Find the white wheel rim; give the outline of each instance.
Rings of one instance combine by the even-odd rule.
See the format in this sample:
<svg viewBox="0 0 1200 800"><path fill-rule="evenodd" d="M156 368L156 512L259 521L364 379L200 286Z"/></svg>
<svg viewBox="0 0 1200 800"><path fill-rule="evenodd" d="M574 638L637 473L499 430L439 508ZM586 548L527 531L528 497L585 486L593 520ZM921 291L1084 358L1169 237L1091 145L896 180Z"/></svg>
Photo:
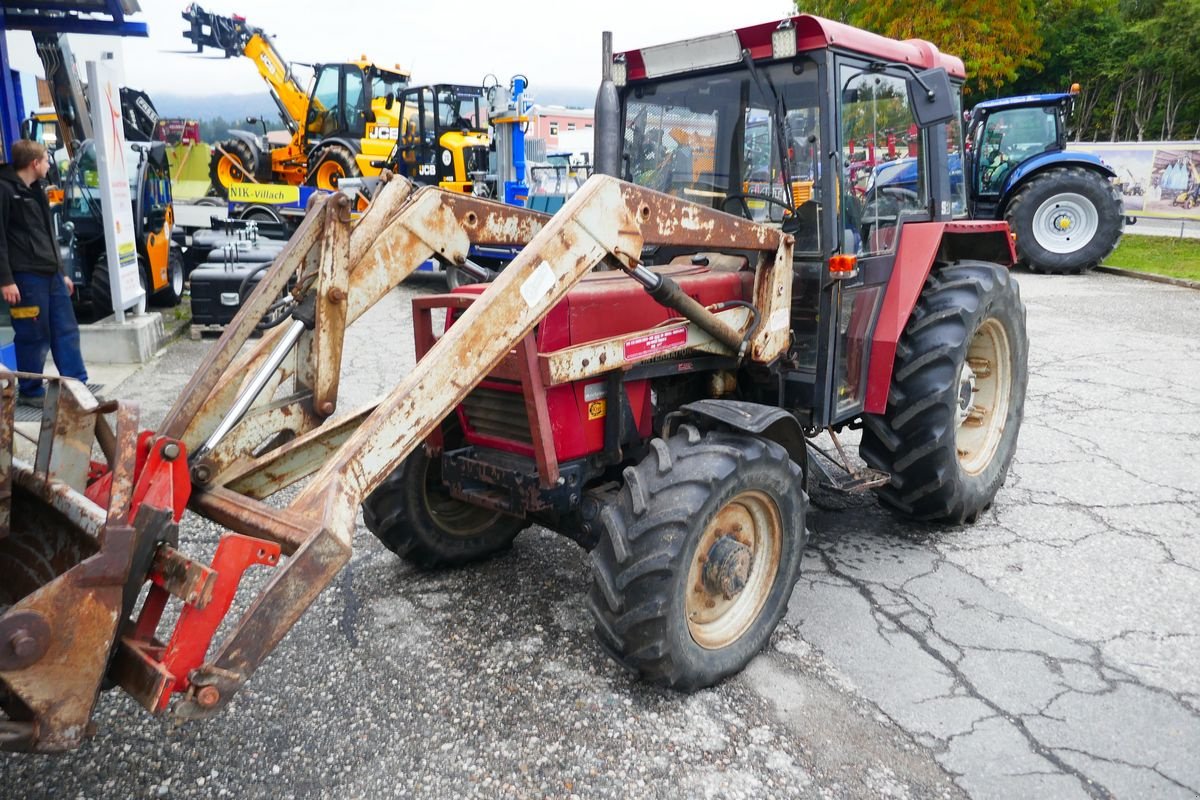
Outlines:
<svg viewBox="0 0 1200 800"><path fill-rule="evenodd" d="M1099 214L1093 202L1084 196L1076 193L1066 193L1053 196L1044 202L1036 211L1033 219L1032 232L1037 243L1047 251L1058 254L1073 253L1088 244L1094 238L1099 226Z"/></svg>

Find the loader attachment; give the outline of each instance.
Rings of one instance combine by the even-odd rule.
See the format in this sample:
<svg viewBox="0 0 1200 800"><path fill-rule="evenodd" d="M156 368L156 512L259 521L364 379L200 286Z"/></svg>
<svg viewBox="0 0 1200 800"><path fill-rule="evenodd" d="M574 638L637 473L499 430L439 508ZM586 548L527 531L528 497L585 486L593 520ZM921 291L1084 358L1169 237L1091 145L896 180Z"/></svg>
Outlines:
<svg viewBox="0 0 1200 800"><path fill-rule="evenodd" d="M186 605L170 637L156 635L165 599L152 588L134 620L115 598L105 595L103 635L94 643L61 646L92 658L98 676L112 653L109 676L151 711L164 711L173 692L183 694L173 711L181 719L205 718L221 710L348 561L359 505L503 359L509 356L580 279L596 266L638 274L643 246L656 244L757 254L754 302L766 324L731 330L726 322L706 320L730 339L723 352L769 361L786 347L791 285L791 238L777 230L602 176L592 177L554 217L428 186L417 191L400 177L388 181L353 228L345 195L321 197L191 380L150 442L176 443L186 456L191 489L187 507L242 537L208 567L174 568L175 593ZM340 411L338 389L345 332L363 313L430 257L462 266L472 244L523 248L517 258L473 301L388 394L366 407ZM270 579L211 653L208 644L230 604L237 577L250 562L273 566ZM121 580L160 583L171 559L178 559L174 538L132 525L129 548L155 538L154 557L128 568ZM135 472L127 454L111 460L115 498L120 475ZM252 344L248 341L268 312L281 322ZM289 503L267 503L279 490L306 481ZM72 718L85 726L97 685L88 686L86 707ZM92 512L97 542L103 543L102 511ZM117 439L130 439L128 422Z"/></svg>

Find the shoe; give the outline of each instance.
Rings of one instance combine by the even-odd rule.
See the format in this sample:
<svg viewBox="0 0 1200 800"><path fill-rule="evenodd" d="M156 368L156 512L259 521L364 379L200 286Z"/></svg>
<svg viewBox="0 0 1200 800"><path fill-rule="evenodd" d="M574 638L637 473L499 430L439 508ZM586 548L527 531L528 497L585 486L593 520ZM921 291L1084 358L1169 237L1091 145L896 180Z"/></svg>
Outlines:
<svg viewBox="0 0 1200 800"><path fill-rule="evenodd" d="M44 408L45 399L45 395L19 395L17 403L20 405L38 408Z"/></svg>

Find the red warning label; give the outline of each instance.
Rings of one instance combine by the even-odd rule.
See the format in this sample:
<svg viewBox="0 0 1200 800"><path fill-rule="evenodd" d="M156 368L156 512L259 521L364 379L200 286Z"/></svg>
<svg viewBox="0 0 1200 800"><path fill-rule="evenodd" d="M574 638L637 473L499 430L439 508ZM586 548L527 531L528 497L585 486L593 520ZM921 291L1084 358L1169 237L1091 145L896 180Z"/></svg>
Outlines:
<svg viewBox="0 0 1200 800"><path fill-rule="evenodd" d="M687 329L685 325L658 331L629 340L624 345L624 358L628 361L635 361L660 352L678 348L687 343Z"/></svg>

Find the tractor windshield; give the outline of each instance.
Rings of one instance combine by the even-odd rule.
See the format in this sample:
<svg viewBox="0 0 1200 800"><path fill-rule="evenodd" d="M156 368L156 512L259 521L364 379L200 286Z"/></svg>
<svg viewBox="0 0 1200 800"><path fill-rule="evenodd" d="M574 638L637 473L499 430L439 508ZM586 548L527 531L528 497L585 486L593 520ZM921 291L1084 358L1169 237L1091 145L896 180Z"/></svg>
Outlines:
<svg viewBox="0 0 1200 800"><path fill-rule="evenodd" d="M761 68L762 87L746 69L714 75L688 76L630 87L625 98L624 158L627 180L700 204L760 221L786 223L790 231L795 228L797 251L820 251L816 184L820 173L818 70L810 68L797 75L790 63ZM791 178L791 187L785 186L785 175ZM781 156L790 159L786 170Z"/></svg>
<svg viewBox="0 0 1200 800"><path fill-rule="evenodd" d="M438 129L486 130L488 125L486 104L482 100L482 90L471 87L438 87L437 93L438 113Z"/></svg>

